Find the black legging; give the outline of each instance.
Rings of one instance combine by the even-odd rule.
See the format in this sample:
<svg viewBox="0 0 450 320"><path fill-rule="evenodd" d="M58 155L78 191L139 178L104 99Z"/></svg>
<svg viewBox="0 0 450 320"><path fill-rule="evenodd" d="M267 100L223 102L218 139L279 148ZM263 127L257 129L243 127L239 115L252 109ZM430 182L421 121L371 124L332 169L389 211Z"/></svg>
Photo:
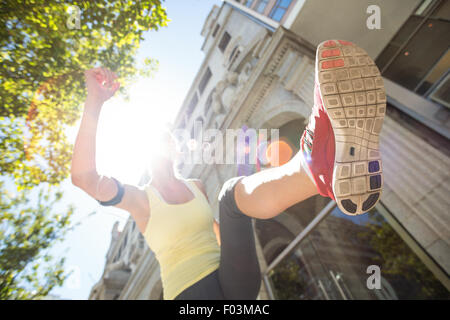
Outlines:
<svg viewBox="0 0 450 320"><path fill-rule="evenodd" d="M218 269L200 280L180 293L174 300L221 300L225 299L236 300L241 299L252 300L256 299L260 288L261 278L259 266L257 258L251 218L242 213L237 207L234 196L234 190L236 183L243 177L235 177L225 182L219 195L220 234L221 242L221 250L220 265Z"/></svg>

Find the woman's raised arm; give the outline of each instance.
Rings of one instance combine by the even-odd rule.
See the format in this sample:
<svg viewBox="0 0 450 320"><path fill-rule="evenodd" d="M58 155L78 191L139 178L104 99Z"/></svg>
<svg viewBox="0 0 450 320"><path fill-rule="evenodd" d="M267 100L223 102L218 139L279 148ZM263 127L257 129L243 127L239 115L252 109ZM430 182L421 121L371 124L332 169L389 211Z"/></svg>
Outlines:
<svg viewBox="0 0 450 320"><path fill-rule="evenodd" d="M112 199L117 195L119 188L113 178L99 175L96 168L96 135L98 122L102 106L105 101L112 97L119 87L119 83L115 81L116 77L114 73L104 68L95 68L85 72L87 91L87 97L78 133L73 150L71 170L71 179L73 184L83 190L96 200L101 201L108 201ZM134 219L140 231L143 233L150 215L150 210L147 196L144 190L132 185L125 184L123 196L120 202L114 205L117 207L128 211Z"/></svg>

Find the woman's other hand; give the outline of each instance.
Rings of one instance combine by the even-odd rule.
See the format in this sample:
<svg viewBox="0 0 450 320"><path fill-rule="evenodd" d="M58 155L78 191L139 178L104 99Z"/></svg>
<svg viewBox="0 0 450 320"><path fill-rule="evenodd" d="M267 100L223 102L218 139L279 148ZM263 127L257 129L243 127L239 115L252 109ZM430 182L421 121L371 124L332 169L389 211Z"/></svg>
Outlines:
<svg viewBox="0 0 450 320"><path fill-rule="evenodd" d="M102 104L106 101L113 96L120 86L120 83L115 81L117 79L117 75L113 72L106 68L95 68L85 71L85 76L87 91L87 95L88 99L92 99L98 103Z"/></svg>

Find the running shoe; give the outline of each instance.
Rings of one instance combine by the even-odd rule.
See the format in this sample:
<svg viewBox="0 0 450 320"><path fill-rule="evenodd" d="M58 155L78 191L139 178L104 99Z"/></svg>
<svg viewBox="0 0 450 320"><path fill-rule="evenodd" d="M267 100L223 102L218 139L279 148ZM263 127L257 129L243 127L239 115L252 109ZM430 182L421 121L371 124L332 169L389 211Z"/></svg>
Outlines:
<svg viewBox="0 0 450 320"><path fill-rule="evenodd" d="M316 185L320 194L331 198L336 201L339 208L344 214L355 215L365 213L373 208L381 196L383 181L381 157L379 146L379 137L386 110L386 97L382 78L378 68L365 50L348 41L338 40L328 40L319 45L316 52L314 104L310 118L300 143L308 173Z"/></svg>

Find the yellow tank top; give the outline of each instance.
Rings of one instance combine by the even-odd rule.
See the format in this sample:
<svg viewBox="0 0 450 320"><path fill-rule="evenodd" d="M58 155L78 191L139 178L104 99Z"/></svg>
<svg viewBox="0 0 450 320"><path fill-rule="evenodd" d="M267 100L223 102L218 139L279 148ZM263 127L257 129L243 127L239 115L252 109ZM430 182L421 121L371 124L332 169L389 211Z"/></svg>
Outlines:
<svg viewBox="0 0 450 320"><path fill-rule="evenodd" d="M213 228L214 219L211 207L206 198L194 182L189 180L184 183L195 196L191 201L181 204L169 204L165 202L159 192L149 184L144 187L149 199L150 209L150 217L144 232L144 238L159 262L164 296L164 300L172 300L182 291L219 268L220 250Z"/></svg>

